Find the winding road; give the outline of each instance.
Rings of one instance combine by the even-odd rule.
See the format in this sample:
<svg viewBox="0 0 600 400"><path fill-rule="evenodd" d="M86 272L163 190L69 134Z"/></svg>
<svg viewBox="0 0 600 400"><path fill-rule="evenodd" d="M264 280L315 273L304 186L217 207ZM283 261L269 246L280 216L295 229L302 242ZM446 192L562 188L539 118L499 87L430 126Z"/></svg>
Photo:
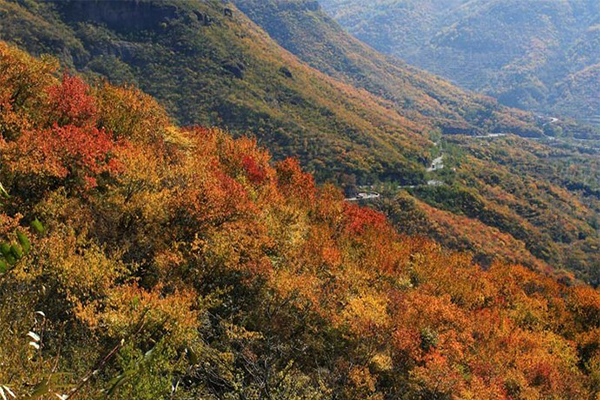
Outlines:
<svg viewBox="0 0 600 400"><path fill-rule="evenodd" d="M351 198L347 198L344 200L349 201L355 201L368 200L380 198L382 196L378 193L360 193L355 197Z"/></svg>

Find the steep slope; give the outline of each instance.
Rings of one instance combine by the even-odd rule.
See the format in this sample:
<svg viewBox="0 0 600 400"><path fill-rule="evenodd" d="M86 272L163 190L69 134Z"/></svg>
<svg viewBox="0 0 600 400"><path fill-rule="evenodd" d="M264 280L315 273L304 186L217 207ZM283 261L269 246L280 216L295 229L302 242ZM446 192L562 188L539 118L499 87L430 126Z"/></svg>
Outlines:
<svg viewBox="0 0 600 400"><path fill-rule="evenodd" d="M369 176L391 177L407 181L418 179L428 156L423 150L429 146L428 137L429 125L412 122L392 110L388 102L334 80L304 65L282 49L242 14L213 1L73 2L14 3L2 1L3 15L12 15L3 22L0 35L38 54L44 52L55 54L64 62L92 76L104 77L113 82L131 82L155 96L184 124L218 125L239 134L252 133L268 146L278 158L293 154L298 157L323 180L342 172L353 173L365 180Z"/></svg>
<svg viewBox="0 0 600 400"><path fill-rule="evenodd" d="M508 132L528 136L539 136L540 132L531 116L518 111L500 107L491 99L466 92L441 79L381 54L349 35L334 21L323 12L317 1L301 0L236 0L233 2L281 45L315 68L331 76L391 101L398 112L409 118L416 118L420 121L429 121L446 133L486 134L492 132Z"/></svg>
<svg viewBox="0 0 600 400"><path fill-rule="evenodd" d="M600 16L600 5L594 0L548 0L532 2L520 0L503 1L488 0L440 2L392 1L361 2L354 0L324 0L323 4L342 24L358 37L376 48L455 81L465 87L495 96L504 104L549 113L556 113L588 120L600 114L600 103L596 94L600 89L598 78L597 26Z"/></svg>
<svg viewBox="0 0 600 400"><path fill-rule="evenodd" d="M432 185L403 186L414 198L408 201L401 195L398 201L402 208L412 208L413 200L418 210L412 216L408 210L399 211L392 201L399 189L386 184L377 189L385 194L381 209L392 216L398 212L403 216L394 219L399 230L415 233L424 233L451 247L473 251L482 263L488 264L498 257L544 269L548 263L556 268L578 271L579 276L598 283L600 260L592 249L599 244L596 215L600 205L594 191L598 188L594 158L597 150L570 148L551 148L508 136L496 135L478 139L456 136L460 129L450 129L441 122L441 132L455 134L455 138L443 137L431 154L443 155L446 169L429 171L426 178ZM517 120L518 112L495 106L490 113L491 100L463 92L448 83L383 56L349 36L312 1L285 0L273 1L237 0L236 4L283 46L323 72L393 101L400 112L430 105L443 105L442 114L430 107L424 114L438 122L449 116L444 111L454 110L453 122L460 120L463 126L473 125L494 132L493 124L503 120ZM584 135L580 128L547 121L543 123L544 133L554 136L558 133ZM418 5L432 12L457 6L454 2L425 2ZM569 166L578 163L584 172L576 174L568 172ZM577 187L592 189L582 194Z"/></svg>
<svg viewBox="0 0 600 400"><path fill-rule="evenodd" d="M468 255L444 251L428 240L399 236L379 213L348 204L332 186L318 187L293 159L271 164L269 155L249 139L235 140L219 130L177 128L154 99L138 91L106 84L90 87L76 76L57 77L58 65L50 60L38 60L0 42L0 180L10 196L3 195L0 211L1 262L0 281L0 393L7 397L47 400L57 398L170 399L301 399L305 400L404 399L588 399L600 394L596 371L600 361L600 293L587 286L571 286L521 267L497 263L486 272L473 263ZM32 239L25 250L14 231L26 232ZM37 235L25 222L35 221Z"/></svg>
<svg viewBox="0 0 600 400"><path fill-rule="evenodd" d="M448 246L474 251L479 260L490 266L497 258L534 267L575 270L578 277L594 283L599 281L597 246L598 183L589 151L575 146L568 149L554 149L509 137L484 137L491 132L539 136L573 133L568 126L534 119L531 115L501 107L492 100L468 94L441 80L380 55L349 36L321 11L317 3L303 1L237 2L278 41L316 68L310 67L282 47L238 9L216 1L30 2L0 2L10 23L1 27L4 36L38 53L48 51L92 77L103 77L115 82L133 82L153 94L182 122L221 126L237 135L252 134L279 159L291 154L316 175L319 183L330 179L342 183L349 192L383 181L394 189L384 197L392 200L398 191L408 190L423 210L432 207L441 212L428 212L435 228L423 231ZM427 171L432 159L444 155L445 169ZM503 241L482 241L503 234ZM461 133L482 135L478 138L457 136ZM580 171L570 169L575 162L583 166ZM401 220L397 228L406 229Z"/></svg>

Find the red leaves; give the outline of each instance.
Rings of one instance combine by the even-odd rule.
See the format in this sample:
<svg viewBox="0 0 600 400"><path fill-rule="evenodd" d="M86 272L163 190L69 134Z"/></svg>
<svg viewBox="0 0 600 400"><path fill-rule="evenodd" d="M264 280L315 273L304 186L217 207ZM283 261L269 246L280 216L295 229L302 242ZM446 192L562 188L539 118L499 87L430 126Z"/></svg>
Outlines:
<svg viewBox="0 0 600 400"><path fill-rule="evenodd" d="M65 74L60 84L46 87L47 98L45 107L49 108L47 114L38 124L39 128L30 127L25 129L12 141L6 144L4 157L7 164L18 175L36 175L64 179L70 178L85 189L97 187L97 179L101 174L120 172L120 164L115 157L120 144L114 141L111 133L96 127L97 114L96 99L89 93L91 88L80 78Z"/></svg>
<svg viewBox="0 0 600 400"><path fill-rule="evenodd" d="M56 123L61 126L69 124L78 126L91 125L95 123L97 115L97 108L95 98L89 94L90 88L81 78L64 74L61 84L49 87L47 90L50 112L50 123Z"/></svg>
<svg viewBox="0 0 600 400"><path fill-rule="evenodd" d="M113 157L120 146L112 140L112 136L107 132L91 127L86 128L70 125L61 127L57 125L53 128L36 131L28 131L22 134L17 141L10 143L6 151L6 162L13 171L25 175L33 174L64 179L79 177L81 185L87 189L97 186L97 177L103 173L115 173L120 171L120 163Z"/></svg>
<svg viewBox="0 0 600 400"><path fill-rule="evenodd" d="M220 168L221 166L215 158L204 171L198 171L197 176L193 176L186 186L180 189L178 197L174 201L176 207L184 210L188 217L192 217L194 221L193 229L198 229L199 226L221 226L226 223L230 223L249 215L253 215L255 211L254 204L249 200L247 192L243 185L225 173Z"/></svg>
<svg viewBox="0 0 600 400"><path fill-rule="evenodd" d="M280 188L285 194L292 194L296 196L300 199L313 200L315 197L315 185L313 176L303 172L297 160L295 159L289 158L276 165L276 169Z"/></svg>
<svg viewBox="0 0 600 400"><path fill-rule="evenodd" d="M344 210L344 214L346 221L346 230L355 235L360 235L364 233L366 229L371 227L377 229L387 228L388 224L384 215L369 208L362 208L352 204L345 204Z"/></svg>
<svg viewBox="0 0 600 400"><path fill-rule="evenodd" d="M259 184L264 182L267 176L267 172L265 168L257 163L252 155L247 155L243 158L242 163L243 167L249 179L252 183Z"/></svg>
<svg viewBox="0 0 600 400"><path fill-rule="evenodd" d="M226 174L215 170L214 175L216 179L215 186L208 188L214 200L219 200L214 202L213 206L217 206L220 211L220 218L234 218L238 216L243 215L254 210L254 206L249 199L247 191L241 184L231 177Z"/></svg>
<svg viewBox="0 0 600 400"><path fill-rule="evenodd" d="M117 172L120 164L111 156L117 146L112 140L111 135L104 131L96 128L82 128L72 125L68 125L64 127L57 127L45 133L44 143L41 144L47 160L54 160L63 170L70 171L82 170L87 186L96 186L95 177L104 172Z"/></svg>

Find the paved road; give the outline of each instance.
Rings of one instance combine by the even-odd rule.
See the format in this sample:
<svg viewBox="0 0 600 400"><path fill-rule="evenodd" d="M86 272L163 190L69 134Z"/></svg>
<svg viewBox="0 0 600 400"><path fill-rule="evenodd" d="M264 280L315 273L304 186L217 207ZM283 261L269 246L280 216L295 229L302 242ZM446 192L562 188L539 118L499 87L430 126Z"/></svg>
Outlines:
<svg viewBox="0 0 600 400"><path fill-rule="evenodd" d="M355 201L368 200L380 198L382 196L378 193L361 193L355 197L351 198L347 198L344 200L349 201Z"/></svg>

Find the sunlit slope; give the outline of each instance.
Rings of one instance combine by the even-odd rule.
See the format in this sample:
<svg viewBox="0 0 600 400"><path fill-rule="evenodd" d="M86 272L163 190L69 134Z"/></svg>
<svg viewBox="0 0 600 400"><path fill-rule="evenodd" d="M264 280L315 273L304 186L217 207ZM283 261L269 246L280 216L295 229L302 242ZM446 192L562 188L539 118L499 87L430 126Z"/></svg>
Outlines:
<svg viewBox="0 0 600 400"><path fill-rule="evenodd" d="M447 251L430 240L398 234L382 214L348 203L332 185L318 186L293 158L276 163L249 138L234 139L219 129L178 127L156 100L135 89L102 84L90 86L78 76L61 75L58 62L37 59L0 42L0 181L3 187L0 208L0 393L7 397L46 400L59 398L164 399L304 399L309 400L404 399L590 399L598 396L597 367L600 363L600 293L591 287L502 262L482 269L469 254Z"/></svg>
<svg viewBox="0 0 600 400"><path fill-rule="evenodd" d="M370 176L393 177L397 179L417 179L427 157L428 137L432 127L424 121L414 122L400 115L390 102L335 80L305 65L279 46L239 11L230 8L231 16L219 2L183 1L132 2L79 2L31 3L21 6L8 2L1 3L5 14L12 13L10 23L3 26L0 36L37 53L48 52L90 76L104 77L113 82L131 82L153 95L182 123L220 126L238 134L251 133L272 150L275 156L295 155L322 178L331 178L342 172L353 173L366 179Z"/></svg>
<svg viewBox="0 0 600 400"><path fill-rule="evenodd" d="M482 134L492 132L508 132L529 136L539 135L540 131L535 126L532 116L519 111L500 107L494 100L467 92L442 79L410 66L398 60L379 53L353 37L345 31L323 11L317 2L305 0L235 0L235 4L251 18L260 25L281 45L312 66L332 76L391 101L398 112L416 121L428 121L448 133Z"/></svg>

